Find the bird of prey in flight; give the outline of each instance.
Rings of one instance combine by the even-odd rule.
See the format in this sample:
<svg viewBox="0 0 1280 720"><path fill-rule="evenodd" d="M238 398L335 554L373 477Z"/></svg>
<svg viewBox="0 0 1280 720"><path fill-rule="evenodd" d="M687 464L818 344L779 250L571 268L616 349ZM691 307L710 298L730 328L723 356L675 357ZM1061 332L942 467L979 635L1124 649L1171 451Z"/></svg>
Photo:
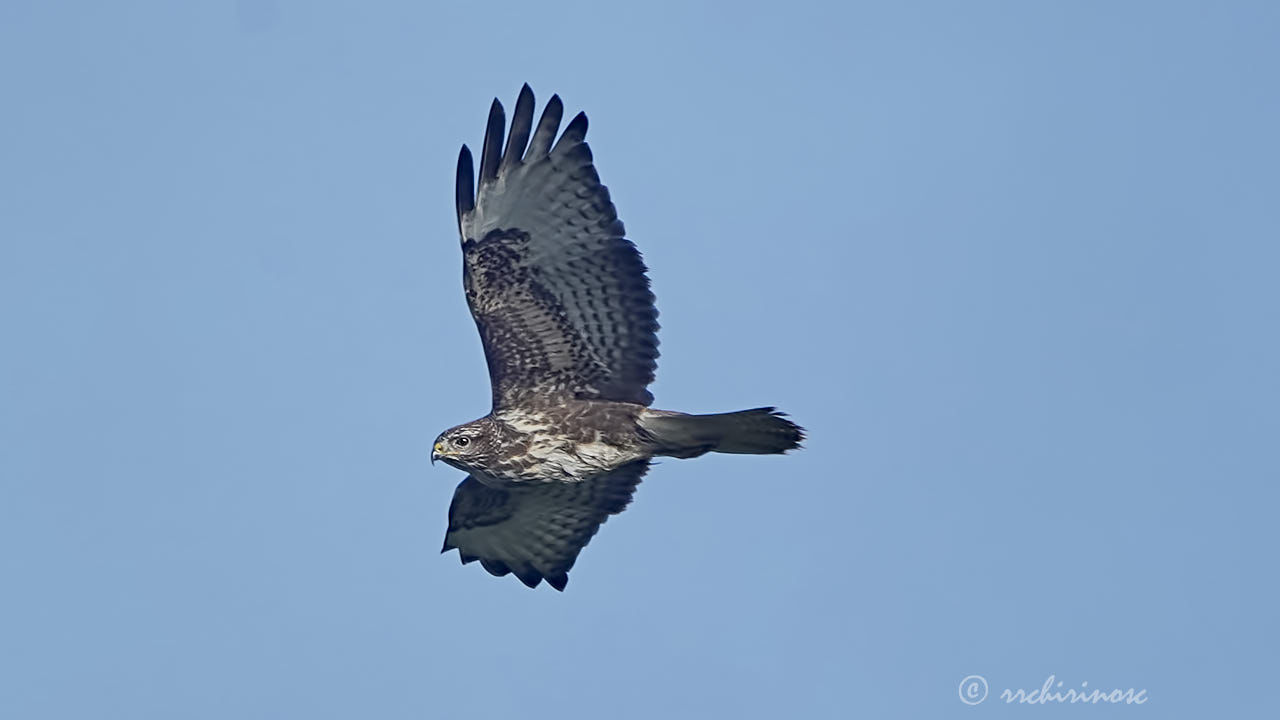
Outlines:
<svg viewBox="0 0 1280 720"><path fill-rule="evenodd" d="M461 241L465 295L480 335L491 381L492 409L485 417L448 429L436 438L431 456L470 474L455 489L442 553L457 548L463 564L477 560L493 576L512 574L530 588L544 580L561 592L578 555L608 516L623 512L653 457L691 458L710 452L776 455L798 447L804 431L770 406L722 414L697 415L649 408L657 356L657 312L640 252L626 236L606 187L602 185L586 142L587 116L579 112L558 136L564 104L553 95L535 125L533 92L526 84L518 95L504 149L504 108L494 99L481 149L477 187L470 150L464 144L457 165L456 205Z"/></svg>

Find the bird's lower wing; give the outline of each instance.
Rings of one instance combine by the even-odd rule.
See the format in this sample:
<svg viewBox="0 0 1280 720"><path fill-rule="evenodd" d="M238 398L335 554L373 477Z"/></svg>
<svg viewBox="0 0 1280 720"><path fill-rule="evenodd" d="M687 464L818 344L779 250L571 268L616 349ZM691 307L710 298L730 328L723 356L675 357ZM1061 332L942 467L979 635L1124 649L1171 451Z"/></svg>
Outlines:
<svg viewBox="0 0 1280 720"><path fill-rule="evenodd" d="M608 516L622 512L631 500L635 489L648 468L648 460L630 463L608 473L579 482L546 482L508 489L491 488L469 476L456 489L449 511L449 524L442 552L457 548L463 564L479 560L487 571L496 576L515 574L526 586L535 587L544 579L557 590L563 590L568 580L567 574L580 553Z"/></svg>

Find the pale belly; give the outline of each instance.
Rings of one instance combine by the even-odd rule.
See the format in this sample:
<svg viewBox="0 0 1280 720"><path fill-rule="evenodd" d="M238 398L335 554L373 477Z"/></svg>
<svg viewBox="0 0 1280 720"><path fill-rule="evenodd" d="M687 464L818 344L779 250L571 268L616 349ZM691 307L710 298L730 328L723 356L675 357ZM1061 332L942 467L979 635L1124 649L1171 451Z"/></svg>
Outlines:
<svg viewBox="0 0 1280 720"><path fill-rule="evenodd" d="M608 472L622 465L646 457L636 452L627 450L601 442L567 444L562 440L546 440L532 439L527 451L518 461L491 468L483 475L473 472L477 480L494 487L509 487L513 485L547 482L577 482L584 481Z"/></svg>

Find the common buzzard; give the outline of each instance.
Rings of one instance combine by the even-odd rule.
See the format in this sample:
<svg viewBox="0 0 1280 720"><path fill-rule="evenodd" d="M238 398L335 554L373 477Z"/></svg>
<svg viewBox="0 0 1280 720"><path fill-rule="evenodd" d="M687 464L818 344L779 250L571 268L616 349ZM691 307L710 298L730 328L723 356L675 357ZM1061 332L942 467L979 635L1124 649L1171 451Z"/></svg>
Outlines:
<svg viewBox="0 0 1280 720"><path fill-rule="evenodd" d="M649 408L657 356L657 312L642 258L623 228L586 144L587 116L579 112L556 140L564 107L557 95L551 98L534 128L534 95L527 84L519 93L504 150L504 109L496 98L491 106L480 161L477 189L470 150L463 145L457 166L456 207L461 237L465 293L483 344L492 386L492 411L483 418L448 429L435 440L432 456L470 474L455 490L442 553L456 547L464 564L477 560L494 576L513 574L531 588L544 581L563 591L577 556L608 516L623 512L654 456L690 458L709 452L760 454L782 453L798 447L804 431L770 406L725 414L695 415Z"/></svg>

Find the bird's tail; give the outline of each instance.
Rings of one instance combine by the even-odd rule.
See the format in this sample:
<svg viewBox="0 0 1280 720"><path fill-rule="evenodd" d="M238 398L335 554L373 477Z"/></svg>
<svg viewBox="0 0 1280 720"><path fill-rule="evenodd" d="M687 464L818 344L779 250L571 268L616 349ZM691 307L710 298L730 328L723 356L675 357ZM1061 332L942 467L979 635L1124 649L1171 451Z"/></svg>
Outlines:
<svg viewBox="0 0 1280 720"><path fill-rule="evenodd" d="M639 419L640 426L653 439L655 454L681 458L695 457L710 452L745 454L775 454L798 448L804 437L804 429L787 419L772 406L728 413L695 415L656 410L646 410Z"/></svg>

